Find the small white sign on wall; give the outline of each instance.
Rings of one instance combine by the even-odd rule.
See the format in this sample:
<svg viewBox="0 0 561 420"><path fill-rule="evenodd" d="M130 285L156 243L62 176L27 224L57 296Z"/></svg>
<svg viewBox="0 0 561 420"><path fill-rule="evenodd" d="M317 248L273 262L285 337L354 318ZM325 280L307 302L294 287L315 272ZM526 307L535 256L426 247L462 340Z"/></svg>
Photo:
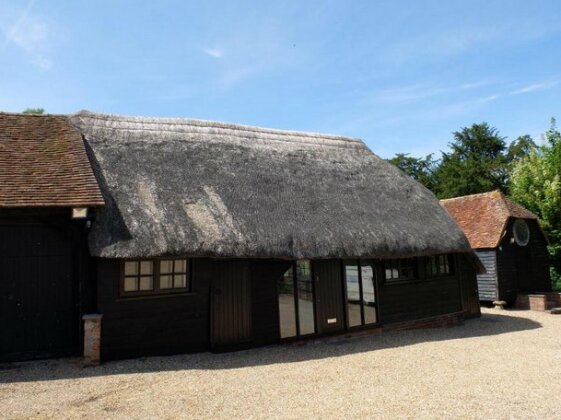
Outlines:
<svg viewBox="0 0 561 420"><path fill-rule="evenodd" d="M337 318L328 318L327 323L329 324L333 324L337 323Z"/></svg>

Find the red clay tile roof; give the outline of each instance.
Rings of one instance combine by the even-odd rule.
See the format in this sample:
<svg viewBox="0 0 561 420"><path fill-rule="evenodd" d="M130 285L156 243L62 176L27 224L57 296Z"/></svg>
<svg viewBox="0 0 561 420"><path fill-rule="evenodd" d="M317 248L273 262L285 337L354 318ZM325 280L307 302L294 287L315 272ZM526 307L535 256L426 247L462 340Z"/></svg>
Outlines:
<svg viewBox="0 0 561 420"><path fill-rule="evenodd" d="M0 113L0 207L46 207L77 206L98 206L104 204L103 198L89 162L81 135L66 116L54 115L33 115Z"/></svg>
<svg viewBox="0 0 561 420"><path fill-rule="evenodd" d="M440 202L448 211L456 221L467 237L472 248L495 248L499 244L509 217L527 219L537 219L537 216L528 210L510 200L498 190L487 193L477 194L443 200Z"/></svg>

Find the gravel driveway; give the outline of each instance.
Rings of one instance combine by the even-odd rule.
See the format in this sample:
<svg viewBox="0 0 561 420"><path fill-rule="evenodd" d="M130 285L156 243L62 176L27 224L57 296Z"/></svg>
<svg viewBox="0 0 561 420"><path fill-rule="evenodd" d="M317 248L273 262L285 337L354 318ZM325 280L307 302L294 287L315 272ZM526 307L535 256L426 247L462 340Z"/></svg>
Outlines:
<svg viewBox="0 0 561 420"><path fill-rule="evenodd" d="M454 328L392 332L345 340L316 342L301 346L278 346L226 354L201 354L111 362L96 368L80 368L77 358L3 366L0 371L0 417L9 418L222 418L397 418L561 418L561 316L529 311L499 311L484 308L482 318L467 321L466 325Z"/></svg>

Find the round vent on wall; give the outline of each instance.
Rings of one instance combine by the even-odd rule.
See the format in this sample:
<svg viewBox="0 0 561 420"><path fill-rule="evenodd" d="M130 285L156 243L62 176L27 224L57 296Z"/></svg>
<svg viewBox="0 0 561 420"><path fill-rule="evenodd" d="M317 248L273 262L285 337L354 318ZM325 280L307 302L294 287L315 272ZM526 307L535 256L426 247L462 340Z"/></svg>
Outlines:
<svg viewBox="0 0 561 420"><path fill-rule="evenodd" d="M530 235L530 231L528 225L526 221L522 219L517 219L514 223L513 228L514 238L516 243L520 246L525 246L529 243Z"/></svg>

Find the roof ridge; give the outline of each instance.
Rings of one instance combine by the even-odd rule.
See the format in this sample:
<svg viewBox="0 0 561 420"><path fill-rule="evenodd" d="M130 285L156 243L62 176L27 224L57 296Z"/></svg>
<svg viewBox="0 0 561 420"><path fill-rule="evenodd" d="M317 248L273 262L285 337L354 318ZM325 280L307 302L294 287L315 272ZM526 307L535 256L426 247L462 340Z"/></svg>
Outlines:
<svg viewBox="0 0 561 420"><path fill-rule="evenodd" d="M154 117L134 116L106 113L99 113L86 110L82 110L68 116L73 117L84 117L99 120L103 120L112 119L130 123L140 123L166 125L182 125L203 128L208 128L270 134L275 135L314 138L318 139L344 141L351 143L356 143L365 144L360 138L341 135L332 134L308 131L301 131L271 128L231 123L209 120L188 118L176 117Z"/></svg>
<svg viewBox="0 0 561 420"><path fill-rule="evenodd" d="M10 116L31 117L63 117L68 118L69 116L68 114L48 113L47 113L38 114L34 113L14 112L4 111L0 111L0 116Z"/></svg>
<svg viewBox="0 0 561 420"><path fill-rule="evenodd" d="M512 217L514 216L512 210L509 206L514 206L517 210L522 212L523 213L527 213L531 215L537 219L539 219L537 215L533 212L526 208L520 204L514 201L505 195L503 193L501 196L501 200L510 216ZM526 218L524 217L516 216L520 218Z"/></svg>
<svg viewBox="0 0 561 420"><path fill-rule="evenodd" d="M505 197L506 197L503 192L499 189L494 190L482 193L469 194L461 196L453 197L444 199L440 199L441 202L448 201L458 200L461 199L472 198L484 196L490 196L494 194L500 194L500 196Z"/></svg>

